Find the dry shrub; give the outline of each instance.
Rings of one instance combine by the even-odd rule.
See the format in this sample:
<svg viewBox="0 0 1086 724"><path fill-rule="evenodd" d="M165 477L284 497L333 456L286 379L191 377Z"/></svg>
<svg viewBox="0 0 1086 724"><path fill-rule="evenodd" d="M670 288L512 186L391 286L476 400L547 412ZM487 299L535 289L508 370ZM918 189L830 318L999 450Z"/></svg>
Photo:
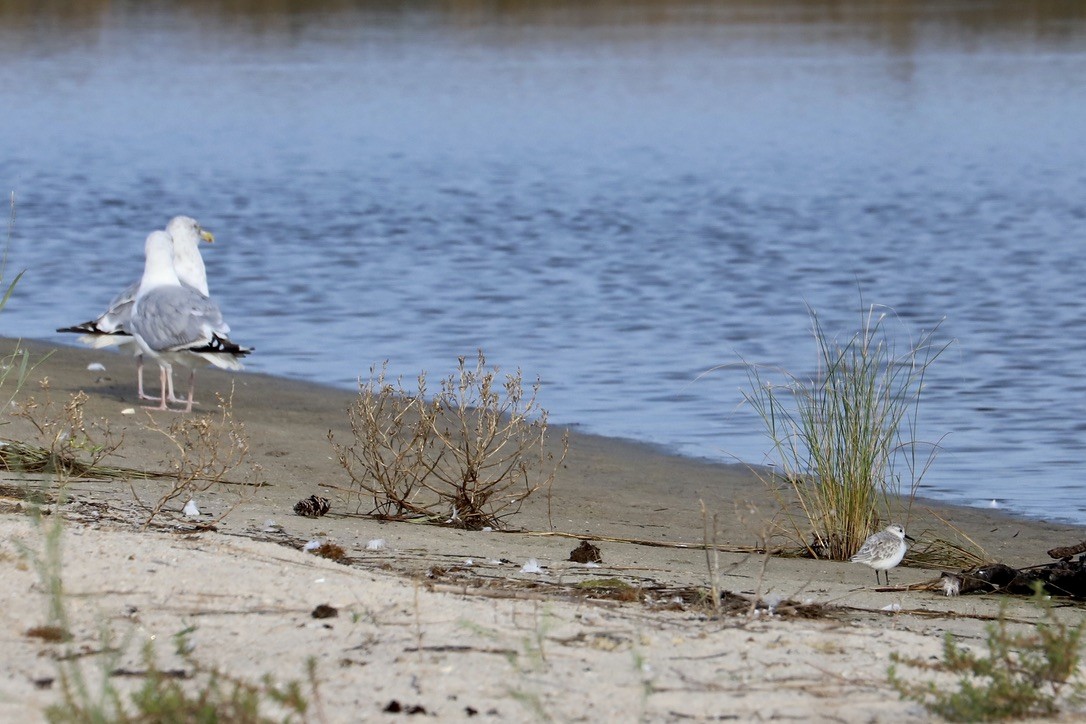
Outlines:
<svg viewBox="0 0 1086 724"><path fill-rule="evenodd" d="M164 429L150 416L149 429L162 435L169 443L170 452L165 462L163 476L169 480L170 489L153 504L145 504L133 487L133 495L147 513L145 528L173 502L183 504L210 490L232 488L237 497L233 503L211 520L202 520L198 526L205 527L221 520L249 497L262 483L260 476L262 468L251 459L250 441L243 424L236 420L233 413L232 393L228 398L217 394L216 411L200 416L185 416L175 419L169 427ZM237 474L243 475L242 479L232 479Z"/></svg>
<svg viewBox="0 0 1086 724"><path fill-rule="evenodd" d="M360 394L348 412L354 442L344 445L337 444L331 431L328 437L352 482L352 491L373 499L372 514L394 517L419 516L472 530L500 526L505 518L519 511L524 500L542 489L548 489L568 450L568 438L564 435L557 455L547 447L548 415L538 404L539 380L526 390L521 371L500 377L497 368L488 368L481 350L472 366L461 356L457 371L442 380L439 394L427 402L425 373L419 376L417 390L409 393L400 382L388 384L383 370L360 385Z"/></svg>
<svg viewBox="0 0 1086 724"><path fill-rule="evenodd" d="M425 373L418 377L416 391L407 391L399 378L394 384L386 379L387 364L378 371L371 367L369 381L360 384L360 393L347 412L354 442L347 445L338 445L331 430L327 435L339 462L348 473L353 487L348 496L360 495L356 512L360 512L367 498L372 500L371 514L383 517L402 517L406 515L430 515L429 503L417 501L425 489L421 482L431 472L434 425L438 415L438 399L427 402Z"/></svg>
<svg viewBox="0 0 1086 724"><path fill-rule="evenodd" d="M560 456L557 462L547 448L548 413L536 403L541 383L537 380L526 392L520 370L499 380L497 369L487 369L485 356L479 351L474 369L468 368L464 357L459 358L457 371L442 381L439 416L434 429L442 454L436 460L431 478L437 483L423 482L451 506L451 522L469 529L480 529L518 511L526 498L543 488L549 487L568 449L568 438L563 436Z"/></svg>
<svg viewBox="0 0 1086 724"><path fill-rule="evenodd" d="M82 391L73 394L61 405L52 398L48 377L39 382L41 397L28 396L22 403L12 405L12 416L28 423L34 442L7 441L0 450L0 460L4 468L23 473L41 473L53 475L62 483L78 478L115 476L125 471L102 465L103 460L117 451L123 441L123 436L114 436L107 419L87 419L84 408L89 397Z"/></svg>

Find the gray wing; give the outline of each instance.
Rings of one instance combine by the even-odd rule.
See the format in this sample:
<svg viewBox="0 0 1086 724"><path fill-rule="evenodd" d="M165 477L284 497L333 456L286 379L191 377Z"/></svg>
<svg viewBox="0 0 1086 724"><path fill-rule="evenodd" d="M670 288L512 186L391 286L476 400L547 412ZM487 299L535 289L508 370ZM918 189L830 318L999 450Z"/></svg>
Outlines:
<svg viewBox="0 0 1086 724"><path fill-rule="evenodd" d="M112 300L107 311L95 321L95 331L108 334L126 330L132 313L132 308L139 290L140 282L137 281L125 289ZM189 285L182 283L185 287L203 296L199 291Z"/></svg>
<svg viewBox="0 0 1086 724"><path fill-rule="evenodd" d="M131 309L140 284L137 280L119 294L110 303L106 312L94 319L71 327L59 328L57 332L70 332L83 334L79 341L97 348L103 346L123 343L116 340L103 341L108 337L115 337L119 340L127 337L125 326L131 315Z"/></svg>
<svg viewBox="0 0 1086 724"><path fill-rule="evenodd" d="M140 284L138 280L132 284L115 297L110 303L106 312L95 320L95 328L102 333L112 333L123 329L131 315L131 310Z"/></svg>
<svg viewBox="0 0 1086 724"><path fill-rule="evenodd" d="M849 560L853 562L863 562L872 559L879 546L879 539L876 534L868 538L861 547Z"/></svg>
<svg viewBox="0 0 1086 724"><path fill-rule="evenodd" d="M214 334L224 338L230 333L217 304L191 287L170 286L153 289L136 304L129 323L130 332L140 336L149 348L157 352L177 351L192 347L205 346L211 342Z"/></svg>

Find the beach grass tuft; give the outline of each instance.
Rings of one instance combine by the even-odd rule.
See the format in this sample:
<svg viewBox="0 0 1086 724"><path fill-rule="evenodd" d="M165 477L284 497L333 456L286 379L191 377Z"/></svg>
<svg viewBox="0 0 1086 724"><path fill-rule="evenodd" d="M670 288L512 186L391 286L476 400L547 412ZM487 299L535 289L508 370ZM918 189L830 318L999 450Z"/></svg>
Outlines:
<svg viewBox="0 0 1086 724"><path fill-rule="evenodd" d="M817 352L817 371L809 380L783 371L784 383L775 384L758 365L747 365L749 385L743 396L763 421L777 471L769 481L778 490L790 492L801 514L794 515L795 508L781 497L788 514L788 533L814 557L844 560L852 556L868 536L890 520L890 497L901 493L906 485L910 502L939 447L917 441L917 420L926 372L948 345L934 341L939 325L908 345L904 352L898 352L885 324L889 314L872 305L861 314L860 329L842 342L827 332L814 309L809 309Z"/></svg>
<svg viewBox="0 0 1086 724"><path fill-rule="evenodd" d="M30 368L28 352L17 344L9 354L0 358L0 392L0 409L7 410L27 378ZM15 196L13 191L10 198L10 214L4 248L0 262L0 287L3 291L0 301L0 311L4 310L24 272L19 273L4 287L7 271L7 254L13 238L16 213Z"/></svg>

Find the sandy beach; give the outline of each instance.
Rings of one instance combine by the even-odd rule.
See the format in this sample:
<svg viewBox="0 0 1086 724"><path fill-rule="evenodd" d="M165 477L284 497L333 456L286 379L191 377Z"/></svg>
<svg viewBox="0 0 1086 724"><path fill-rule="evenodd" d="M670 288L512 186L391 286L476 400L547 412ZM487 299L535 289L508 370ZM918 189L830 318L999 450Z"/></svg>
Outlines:
<svg viewBox="0 0 1086 724"><path fill-rule="evenodd" d="M213 409L214 393L233 394L233 414L244 426L263 487L223 486L196 497L200 518L185 518L176 500L145 529L146 507L169 487L162 479L75 480L41 525L32 520L19 489L52 489L51 478L5 474L0 507L0 651L0 721L40 721L59 698L57 656L76 650L89 672L101 657L103 626L120 648L117 671L140 672L144 644L153 642L162 668L188 666L173 653L172 636L187 628L192 658L246 680L300 681L310 701L307 722L345 722L394 719L410 709L441 720L692 721L789 719L823 721L927 721L932 715L899 697L886 680L890 652L937 656L947 630L976 645L1000 605L997 596L947 596L903 587L937 579L941 571L903 565L890 572L895 590L876 590L871 569L861 565L756 554L780 517L778 502L748 468L680 458L644 445L571 432L569 453L549 496L535 496L509 521L511 531L471 532L426 524L376 521L343 492L349 482L326 437L346 438L350 392L259 375L201 370L196 381L200 412ZM55 403L83 390L87 418L102 418L125 441L107 463L143 471L168 468L170 442L155 426L168 426L177 414L143 411L135 398L135 368L129 356L24 342L37 364L17 400L43 399L43 378ZM1086 539L1082 528L1018 519L1001 513L918 501L895 518L921 541L954 536L948 522L974 540L991 560L1018 566L1048 562L1045 550ZM73 640L54 644L26 633L47 620L47 593L33 561L50 522L63 519L63 580ZM749 605L718 616L694 597L715 579L720 589L755 600L808 604L754 613ZM293 505L312 494L330 499L330 511L318 519L295 515ZM596 567L568 560L583 537L599 547L603 561ZM5 418L4 439L34 441L34 431L25 420ZM302 550L311 541L333 543L344 551L338 562ZM1027 619L1035 614L1031 605L1013 600L1010 615ZM114 684L126 691L139 685L139 675L114 676ZM192 531L192 524L224 516L209 530ZM316 661L314 692L305 672L309 659ZM706 556L707 537L726 550ZM717 526L708 537L702 505Z"/></svg>

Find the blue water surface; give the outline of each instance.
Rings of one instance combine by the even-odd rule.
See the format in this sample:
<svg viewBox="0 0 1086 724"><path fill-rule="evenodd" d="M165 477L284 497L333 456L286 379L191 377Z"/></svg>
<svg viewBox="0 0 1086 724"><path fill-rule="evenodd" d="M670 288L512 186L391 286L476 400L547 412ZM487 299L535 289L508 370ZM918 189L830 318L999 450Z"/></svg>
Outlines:
<svg viewBox="0 0 1086 724"><path fill-rule="evenodd" d="M70 13L8 5L0 16L0 185L15 194L17 216L8 250L7 271L28 270L0 321L0 333L72 343L51 330L92 316L142 269L142 238L178 212L196 216L218 239L205 253L211 287L239 341L258 348L247 368L347 388L385 359L394 374L442 376L480 347L493 363L542 379L541 400L555 422L662 445L687 455L762 464L770 447L754 412L741 404L748 377L739 359L807 374L816 368L808 304L831 333L850 334L870 303L893 311L886 323L902 348L937 326L936 342L951 344L927 377L919 435L943 447L922 485L926 495L972 505L998 504L1025 515L1086 523L1086 381L1081 370L1086 354L1086 15L1077 4L784 2L726 2L441 4L318 2L286 11L276 3L86 3Z"/></svg>

